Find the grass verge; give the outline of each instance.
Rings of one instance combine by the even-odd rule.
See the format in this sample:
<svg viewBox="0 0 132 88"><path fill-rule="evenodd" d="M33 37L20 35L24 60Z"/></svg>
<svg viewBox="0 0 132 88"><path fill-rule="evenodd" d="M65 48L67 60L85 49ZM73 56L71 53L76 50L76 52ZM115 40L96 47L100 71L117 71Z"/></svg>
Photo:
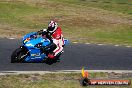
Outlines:
<svg viewBox="0 0 132 88"><path fill-rule="evenodd" d="M47 26L48 21L54 19L58 21L59 25L63 28L63 32L65 37L72 41L81 42L102 43L107 43L122 44L132 45L132 16L131 14L132 4L131 0L101 0L53 0L36 0L7 0L9 1L4 0L0 0L0 29L1 37L6 35L7 36L21 35L22 36L29 32L34 31L36 31L42 28L46 28Z"/></svg>
<svg viewBox="0 0 132 88"><path fill-rule="evenodd" d="M47 73L42 75L38 74L27 74L11 75L0 75L0 88L83 88L80 84L81 77L81 73ZM109 73L98 72L94 73L90 73L90 75L89 75L91 79L102 79L113 78L111 77L115 78L126 79L132 80L129 75L129 78L126 78L122 75L124 74L114 73ZM131 88L131 84L130 86L90 86L87 88ZM125 75L126 77L126 74Z"/></svg>

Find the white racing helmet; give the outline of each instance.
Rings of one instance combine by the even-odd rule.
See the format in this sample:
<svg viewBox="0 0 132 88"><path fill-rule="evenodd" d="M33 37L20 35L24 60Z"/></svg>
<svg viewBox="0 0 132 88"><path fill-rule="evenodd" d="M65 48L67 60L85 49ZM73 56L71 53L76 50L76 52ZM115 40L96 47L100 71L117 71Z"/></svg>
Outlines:
<svg viewBox="0 0 132 88"><path fill-rule="evenodd" d="M53 21L50 21L48 25L48 27L47 31L51 33L55 32L57 28L58 27L57 22Z"/></svg>

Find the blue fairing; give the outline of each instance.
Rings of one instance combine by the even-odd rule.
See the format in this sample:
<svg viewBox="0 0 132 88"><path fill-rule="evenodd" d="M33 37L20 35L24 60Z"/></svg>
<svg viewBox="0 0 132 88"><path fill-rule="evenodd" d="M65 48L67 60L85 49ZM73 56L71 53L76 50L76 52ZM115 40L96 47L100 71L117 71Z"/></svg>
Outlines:
<svg viewBox="0 0 132 88"><path fill-rule="evenodd" d="M64 45L67 45L69 42L67 39L64 39Z"/></svg>
<svg viewBox="0 0 132 88"><path fill-rule="evenodd" d="M34 47L38 44L41 44L43 46L48 46L46 45L50 44L50 40L49 39L45 39L40 36L35 38L31 38L32 35L36 35L37 36L36 32L32 32L24 36L22 40L23 44L23 46L24 46L29 50L30 56L29 56L24 60L27 62L39 62L44 60L46 55L45 54L41 54L40 52L40 48ZM64 42L65 46L68 42L68 40L65 39ZM25 41L28 37L29 38L31 39L29 40L25 42Z"/></svg>
<svg viewBox="0 0 132 88"><path fill-rule="evenodd" d="M49 44L51 42L47 39L44 39L41 37L34 39L31 40L26 43L25 44L26 47L30 48L34 48L35 45L39 43L42 43L42 46L45 46Z"/></svg>
<svg viewBox="0 0 132 88"><path fill-rule="evenodd" d="M26 38L28 38L32 35L36 35L36 32L32 32L30 33L25 35L22 39L23 42Z"/></svg>

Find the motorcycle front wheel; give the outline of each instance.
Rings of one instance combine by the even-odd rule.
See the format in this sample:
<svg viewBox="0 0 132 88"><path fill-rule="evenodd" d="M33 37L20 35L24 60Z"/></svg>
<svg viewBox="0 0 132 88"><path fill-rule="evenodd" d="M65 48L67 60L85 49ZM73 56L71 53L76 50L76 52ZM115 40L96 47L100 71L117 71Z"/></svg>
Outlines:
<svg viewBox="0 0 132 88"><path fill-rule="evenodd" d="M17 49L12 53L11 58L11 63L20 63L25 61L26 56L23 56L27 53L25 51L20 48Z"/></svg>

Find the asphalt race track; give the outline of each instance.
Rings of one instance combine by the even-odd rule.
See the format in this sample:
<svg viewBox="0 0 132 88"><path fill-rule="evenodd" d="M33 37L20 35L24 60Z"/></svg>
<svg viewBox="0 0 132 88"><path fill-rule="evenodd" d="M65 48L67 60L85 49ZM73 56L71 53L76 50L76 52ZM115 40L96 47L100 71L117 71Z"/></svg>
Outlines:
<svg viewBox="0 0 132 88"><path fill-rule="evenodd" d="M61 57L62 58L64 58L59 62L55 63L51 65L50 65L43 63L12 63L11 64L10 59L11 54L20 44L21 46L20 39L12 39L2 38L4 39L0 39L0 71L45 71L64 70L80 70L84 65L85 69L92 70L132 70L132 48L128 48L123 46L119 46L117 47L110 45L104 45L100 46L93 44L85 45L87 44L69 44L69 45L65 47L65 51Z"/></svg>

